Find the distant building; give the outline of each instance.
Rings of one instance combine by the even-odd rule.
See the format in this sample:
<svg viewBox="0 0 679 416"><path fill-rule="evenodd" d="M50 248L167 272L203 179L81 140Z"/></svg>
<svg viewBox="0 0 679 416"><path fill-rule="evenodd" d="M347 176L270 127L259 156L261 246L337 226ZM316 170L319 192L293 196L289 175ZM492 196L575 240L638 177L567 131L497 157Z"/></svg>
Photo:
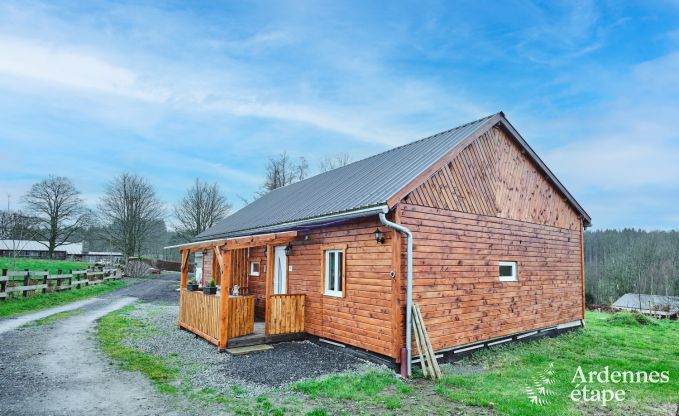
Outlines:
<svg viewBox="0 0 679 416"><path fill-rule="evenodd" d="M614 309L633 311L637 311L641 313L664 318L676 319L679 314L679 296L674 296L652 295L627 293L621 297L612 305Z"/></svg>
<svg viewBox="0 0 679 416"><path fill-rule="evenodd" d="M83 253L82 260L91 263L105 263L116 264L121 262L122 258L122 252L87 252Z"/></svg>
<svg viewBox="0 0 679 416"><path fill-rule="evenodd" d="M14 257L29 258L44 259L49 258L48 250L46 246L47 242L43 242L27 240L0 240L0 257ZM52 258L62 260L81 260L83 253L83 243L66 243L57 247L54 251Z"/></svg>

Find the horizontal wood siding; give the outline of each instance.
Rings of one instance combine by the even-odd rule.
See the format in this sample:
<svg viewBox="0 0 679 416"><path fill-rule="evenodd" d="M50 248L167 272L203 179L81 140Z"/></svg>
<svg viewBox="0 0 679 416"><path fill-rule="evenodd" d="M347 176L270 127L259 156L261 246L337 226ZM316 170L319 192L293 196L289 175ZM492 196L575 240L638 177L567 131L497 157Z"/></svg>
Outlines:
<svg viewBox="0 0 679 416"><path fill-rule="evenodd" d="M305 331L311 334L386 355L394 356L392 337L392 280L390 276L392 269L391 234L382 226L386 239L384 244L377 243L374 238L374 230L379 224L376 218L347 224L328 227L300 234L292 244L292 252L287 263L293 268L288 273L288 294L306 294L305 321ZM321 254L321 247L346 244L345 298L322 295Z"/></svg>
<svg viewBox="0 0 679 416"><path fill-rule="evenodd" d="M420 305L434 349L442 349L519 332L550 326L582 318L580 231L490 216L458 212L409 204L402 204L401 222L414 232L413 275L413 300ZM518 261L518 282L499 282L498 264L500 260Z"/></svg>
<svg viewBox="0 0 679 416"><path fill-rule="evenodd" d="M250 294L255 296L255 315L257 319L264 320L266 307L266 257L264 253L266 247L262 246L250 248L249 256L247 265L249 274L249 263L257 260L260 264L260 269L259 276L249 276L249 285L248 289Z"/></svg>
<svg viewBox="0 0 679 416"><path fill-rule="evenodd" d="M580 221L577 214L565 200L563 196L551 185L513 141L500 128L493 128L466 147L451 163L442 168L405 198L405 202L418 205L517 220L575 230L580 227Z"/></svg>

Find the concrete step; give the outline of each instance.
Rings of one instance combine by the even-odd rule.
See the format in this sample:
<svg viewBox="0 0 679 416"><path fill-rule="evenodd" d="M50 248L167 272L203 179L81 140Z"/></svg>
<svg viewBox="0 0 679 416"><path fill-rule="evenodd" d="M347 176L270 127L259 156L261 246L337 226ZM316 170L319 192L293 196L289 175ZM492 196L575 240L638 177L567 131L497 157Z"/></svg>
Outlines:
<svg viewBox="0 0 679 416"><path fill-rule="evenodd" d="M273 347L269 345L263 344L258 345L244 346L243 347L227 348L225 351L234 356L250 354L251 353L265 351L273 349Z"/></svg>

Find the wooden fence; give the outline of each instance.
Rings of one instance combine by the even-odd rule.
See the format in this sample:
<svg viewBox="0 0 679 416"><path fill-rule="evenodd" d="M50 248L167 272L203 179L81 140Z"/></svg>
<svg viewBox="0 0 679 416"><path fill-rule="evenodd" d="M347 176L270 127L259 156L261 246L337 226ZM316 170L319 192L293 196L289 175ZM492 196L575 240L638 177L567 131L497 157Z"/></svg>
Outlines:
<svg viewBox="0 0 679 416"><path fill-rule="evenodd" d="M122 277L122 271L115 269L89 270L82 270L70 271L64 274L60 271L56 274L52 275L47 271L18 271L3 269L0 278L0 300L6 299L10 294L15 293L22 292L23 296L27 296L30 291L36 293L39 291L43 293L55 291L69 290L74 288L78 289L85 286L98 284L107 280L118 279Z"/></svg>
<svg viewBox="0 0 679 416"><path fill-rule="evenodd" d="M268 335L304 332L305 294L278 294L269 296L269 304L267 309L268 319Z"/></svg>

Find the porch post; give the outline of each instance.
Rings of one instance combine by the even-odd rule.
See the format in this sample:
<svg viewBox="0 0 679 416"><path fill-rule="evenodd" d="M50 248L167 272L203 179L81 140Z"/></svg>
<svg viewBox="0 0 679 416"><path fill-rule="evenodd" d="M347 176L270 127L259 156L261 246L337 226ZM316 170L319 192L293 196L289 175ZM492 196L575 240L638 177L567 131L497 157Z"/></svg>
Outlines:
<svg viewBox="0 0 679 416"><path fill-rule="evenodd" d="M273 291L274 258L274 246L270 244L267 247L266 270L265 293L265 335L269 337L270 296Z"/></svg>
<svg viewBox="0 0 679 416"><path fill-rule="evenodd" d="M219 315L219 341L218 348L221 350L227 347L228 341L228 337L229 293L231 285L231 262L232 250L226 250L221 253L222 257L222 268L221 281Z"/></svg>
<svg viewBox="0 0 679 416"><path fill-rule="evenodd" d="M187 287L188 275L188 261L190 250L186 249L181 251L181 266L180 270L181 274L180 281L180 289L184 289Z"/></svg>

